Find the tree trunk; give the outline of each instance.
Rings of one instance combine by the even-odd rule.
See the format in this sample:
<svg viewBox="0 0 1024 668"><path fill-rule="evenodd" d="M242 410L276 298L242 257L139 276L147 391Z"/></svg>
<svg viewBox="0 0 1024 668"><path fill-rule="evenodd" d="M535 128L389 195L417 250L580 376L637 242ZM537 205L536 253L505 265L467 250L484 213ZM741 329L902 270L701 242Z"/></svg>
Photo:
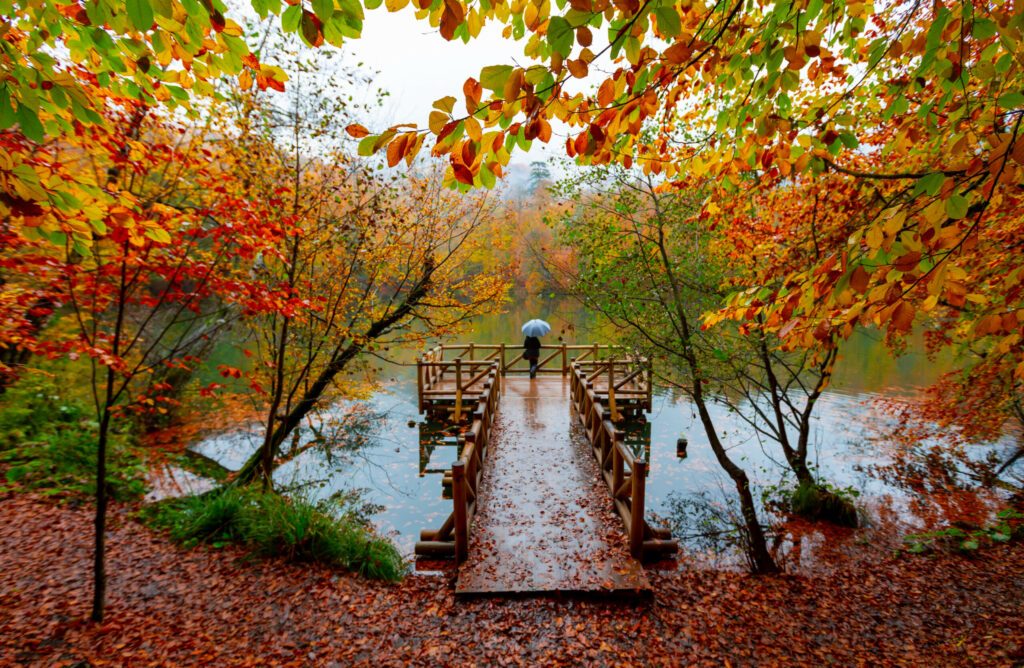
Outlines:
<svg viewBox="0 0 1024 668"><path fill-rule="evenodd" d="M370 343L386 333L390 328L403 319L416 307L429 291L431 277L435 267L428 259L422 277L395 311L373 323L364 336L337 353L332 360L320 373L312 384L306 389L301 398L287 415L278 420L275 428L267 434L262 447L247 460L234 479L234 484L250 484L260 471L268 479L273 473L273 464L281 445L292 431L301 424L302 420L316 405L335 376Z"/></svg>
<svg viewBox="0 0 1024 668"><path fill-rule="evenodd" d="M699 378L695 378L693 397L703 426L717 460L733 481L739 496L743 521L749 544L748 553L754 573L761 574L777 573L779 569L768 549L763 529L758 520L756 506L750 488L749 479L744 470L737 466L728 456L715 430L713 422L704 400Z"/></svg>
<svg viewBox="0 0 1024 668"><path fill-rule="evenodd" d="M113 382L113 370L108 368L108 384L107 401L104 406L98 430L97 449L96 484L95 536L94 553L94 587L91 619L96 622L102 622L104 613L106 581L105 560L105 528L108 499L106 475L106 467L107 449L111 412L109 400Z"/></svg>

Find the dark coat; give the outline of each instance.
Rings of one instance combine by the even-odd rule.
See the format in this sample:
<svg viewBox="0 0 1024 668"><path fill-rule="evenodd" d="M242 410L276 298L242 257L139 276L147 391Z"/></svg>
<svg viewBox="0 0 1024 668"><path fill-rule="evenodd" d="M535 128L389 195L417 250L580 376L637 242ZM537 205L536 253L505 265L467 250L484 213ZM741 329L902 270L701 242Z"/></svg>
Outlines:
<svg viewBox="0 0 1024 668"><path fill-rule="evenodd" d="M531 336L527 336L525 340L523 346L525 350L523 357L528 360L538 360L541 346L539 338Z"/></svg>

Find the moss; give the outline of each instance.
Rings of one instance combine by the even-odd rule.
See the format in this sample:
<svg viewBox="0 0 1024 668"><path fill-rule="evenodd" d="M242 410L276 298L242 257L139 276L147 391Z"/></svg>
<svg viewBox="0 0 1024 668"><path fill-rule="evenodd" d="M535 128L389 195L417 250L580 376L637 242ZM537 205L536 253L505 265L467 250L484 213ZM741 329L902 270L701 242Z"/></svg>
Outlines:
<svg viewBox="0 0 1024 668"><path fill-rule="evenodd" d="M790 509L795 514L813 521L826 521L841 526L856 528L859 524L857 510L851 498L824 485L812 483L801 483L789 496Z"/></svg>

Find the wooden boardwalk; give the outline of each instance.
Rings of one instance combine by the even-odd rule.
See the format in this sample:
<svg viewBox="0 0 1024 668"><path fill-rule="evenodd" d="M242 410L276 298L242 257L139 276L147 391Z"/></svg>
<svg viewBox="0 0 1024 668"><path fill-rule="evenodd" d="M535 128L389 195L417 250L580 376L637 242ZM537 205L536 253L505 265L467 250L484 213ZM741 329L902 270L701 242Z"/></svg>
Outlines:
<svg viewBox="0 0 1024 668"><path fill-rule="evenodd" d="M456 590L462 595L562 591L615 593L650 591L639 560L659 558L677 549L667 530L652 528L644 517L647 464L643 454L631 452L618 426L651 408L651 371L646 360L628 356L617 359L618 349L610 346L551 346L541 354L541 375L531 380L512 345L472 345L436 347L418 363L419 409L462 425L457 458L443 481L451 486L453 512L439 529L423 531L415 549L418 556L454 556L461 565ZM570 360L569 351L582 353Z"/></svg>
<svg viewBox="0 0 1024 668"><path fill-rule="evenodd" d="M631 556L621 526L612 509L581 428L572 427L568 417L570 403L569 379L558 375L531 379L519 376L506 379L484 474L468 559L458 571L457 594L566 591L648 591L650 586L640 564Z"/></svg>

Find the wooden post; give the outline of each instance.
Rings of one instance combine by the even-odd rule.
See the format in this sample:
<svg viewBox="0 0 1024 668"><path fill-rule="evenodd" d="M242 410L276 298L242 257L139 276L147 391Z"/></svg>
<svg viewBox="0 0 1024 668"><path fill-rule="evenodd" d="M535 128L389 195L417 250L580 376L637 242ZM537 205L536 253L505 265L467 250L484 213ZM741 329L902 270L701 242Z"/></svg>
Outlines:
<svg viewBox="0 0 1024 668"><path fill-rule="evenodd" d="M461 420L462 412L462 363L461 356L455 359L456 373L455 409L453 419L456 423Z"/></svg>
<svg viewBox="0 0 1024 668"><path fill-rule="evenodd" d="M562 362L562 374L565 375L569 370L566 344L564 342L561 344Z"/></svg>
<svg viewBox="0 0 1024 668"><path fill-rule="evenodd" d="M653 373L652 362L649 358L646 362L647 385L646 406L647 411L652 411L653 377Z"/></svg>
<svg viewBox="0 0 1024 668"><path fill-rule="evenodd" d="M612 490L613 499L617 497L618 491L622 486L624 474L623 465L623 458L614 440L612 446L612 473L613 477Z"/></svg>
<svg viewBox="0 0 1024 668"><path fill-rule="evenodd" d="M423 358L417 358L417 378L418 400L418 410L421 415L424 411L424 375Z"/></svg>
<svg viewBox="0 0 1024 668"><path fill-rule="evenodd" d="M500 347L500 371L503 376L506 372L506 344L501 342Z"/></svg>
<svg viewBox="0 0 1024 668"><path fill-rule="evenodd" d="M614 357L608 361L608 403L610 414L610 418L613 423L619 422L619 416L616 405L615 394L615 367L616 363Z"/></svg>
<svg viewBox="0 0 1024 668"><path fill-rule="evenodd" d="M475 354L474 350L475 344L474 342L470 342L469 345L469 357L470 361L475 359Z"/></svg>
<svg viewBox="0 0 1024 668"><path fill-rule="evenodd" d="M633 464L631 474L632 490L629 539L631 553L638 559L642 558L644 534L644 503L647 463L641 459L636 459Z"/></svg>
<svg viewBox="0 0 1024 668"><path fill-rule="evenodd" d="M460 460L452 464L452 484L455 524L454 528L455 538L455 554L457 562L462 563L468 555L468 525L466 495L465 463ZM641 547L642 545L642 528L641 530Z"/></svg>

